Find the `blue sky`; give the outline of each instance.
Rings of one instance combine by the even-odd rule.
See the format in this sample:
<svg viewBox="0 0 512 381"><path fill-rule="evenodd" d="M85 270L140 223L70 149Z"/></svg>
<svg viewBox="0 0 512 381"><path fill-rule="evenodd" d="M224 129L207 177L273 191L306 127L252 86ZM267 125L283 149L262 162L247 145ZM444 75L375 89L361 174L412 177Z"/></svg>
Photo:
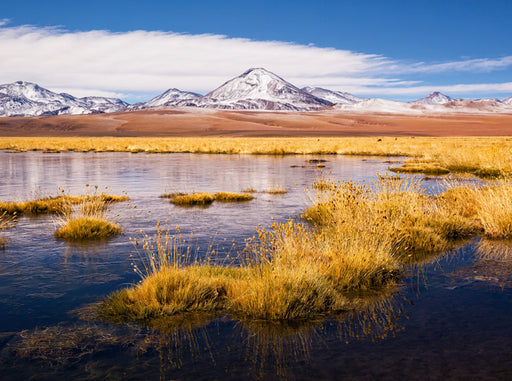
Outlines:
<svg viewBox="0 0 512 381"><path fill-rule="evenodd" d="M9 1L0 8L0 49L4 57L0 63L0 82L5 83L23 79L36 82L45 87L78 95L98 94L119 96L131 102L146 100L170 87L206 93L250 67L263 66L299 86L311 85L352 92L357 95L402 100L412 100L438 89L451 96L468 98L512 96L512 0L503 0L327 1L121 1L49 1Z"/></svg>

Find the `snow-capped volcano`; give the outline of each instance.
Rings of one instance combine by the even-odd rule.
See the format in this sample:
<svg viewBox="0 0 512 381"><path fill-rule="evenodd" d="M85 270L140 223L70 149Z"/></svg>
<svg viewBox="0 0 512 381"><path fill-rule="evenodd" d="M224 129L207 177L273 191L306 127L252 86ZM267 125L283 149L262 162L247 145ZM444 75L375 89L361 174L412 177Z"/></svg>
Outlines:
<svg viewBox="0 0 512 381"><path fill-rule="evenodd" d="M303 111L320 109L333 103L316 97L301 90L273 73L262 68L254 68L248 70L239 76L228 81L221 86L197 100L196 105L200 107L208 107L226 109L246 109L269 110L286 110Z"/></svg>
<svg viewBox="0 0 512 381"><path fill-rule="evenodd" d="M84 114L102 112L109 112L118 111L125 108L128 104L118 99L99 97L76 98L71 95L63 93L59 94L41 87L34 83L23 81L19 81L8 84L0 85L0 116L31 116L50 115L73 114Z"/></svg>
<svg viewBox="0 0 512 381"><path fill-rule="evenodd" d="M359 102L364 99L353 95L347 92L334 91L322 88L316 87L305 87L301 89L301 90L318 98L325 100L334 104L351 104Z"/></svg>
<svg viewBox="0 0 512 381"><path fill-rule="evenodd" d="M415 104L430 105L441 105L450 102L454 101L454 99L439 92L432 92L432 93L427 96L427 97L411 102L411 103Z"/></svg>

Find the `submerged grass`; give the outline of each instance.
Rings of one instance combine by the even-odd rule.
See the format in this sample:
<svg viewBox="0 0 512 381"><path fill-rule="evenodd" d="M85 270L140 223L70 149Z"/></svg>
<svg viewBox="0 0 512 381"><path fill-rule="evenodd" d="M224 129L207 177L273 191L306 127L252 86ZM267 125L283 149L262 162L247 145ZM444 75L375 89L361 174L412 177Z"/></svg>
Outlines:
<svg viewBox="0 0 512 381"><path fill-rule="evenodd" d="M428 170L431 166L443 168L451 172L464 173L472 173L483 178L512 177L512 138L505 137L383 137L376 143L374 138L339 138L335 137L313 138L223 138L219 137L189 138L126 138L104 137L91 138L39 137L1 137L0 142L0 149L12 151L24 151L35 150L59 152L63 151L128 152L173 153L183 152L190 153L251 154L325 154L350 155L407 156L416 159L426 165L415 168L423 173L422 169Z"/></svg>

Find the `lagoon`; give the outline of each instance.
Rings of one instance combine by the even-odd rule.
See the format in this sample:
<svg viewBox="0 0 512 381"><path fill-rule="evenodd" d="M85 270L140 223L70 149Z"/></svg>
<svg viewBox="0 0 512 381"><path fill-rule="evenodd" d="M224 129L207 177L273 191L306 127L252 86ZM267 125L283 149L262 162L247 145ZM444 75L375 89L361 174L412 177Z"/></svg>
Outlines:
<svg viewBox="0 0 512 381"><path fill-rule="evenodd" d="M1 233L9 242L0 253L0 374L1 378L74 379L238 379L242 378L339 379L463 378L493 379L510 377L512 335L509 316L512 311L511 273L507 263L487 263L481 252L509 250L506 244L488 249L478 238L440 257L410 268L398 289L369 303L367 310L317 321L292 324L266 324L262 322L238 322L227 316L188 316L159 329L92 321L84 317L83 307L139 280L132 267L134 248L128 239L141 231L154 234L158 220L179 227L184 237L203 256L209 247L233 253L232 242L240 248L245 239L254 236L257 226L299 217L308 204L310 195L304 191L321 172L338 179L368 182L387 170L386 158L301 155L280 156L177 154L0 152L0 200L29 199L36 194L57 195L59 186L72 194L82 194L87 183L116 194L126 193L131 201L111 206L111 217L123 228L125 235L100 243L71 244L54 239L55 216L20 217L16 227ZM173 205L158 196L168 192L239 192L250 187L256 189L255 200L240 204L213 203L209 208L184 208ZM278 187L286 189L287 194L275 195L261 192ZM327 160L320 169L310 159ZM435 186L437 179L423 181L426 187Z"/></svg>

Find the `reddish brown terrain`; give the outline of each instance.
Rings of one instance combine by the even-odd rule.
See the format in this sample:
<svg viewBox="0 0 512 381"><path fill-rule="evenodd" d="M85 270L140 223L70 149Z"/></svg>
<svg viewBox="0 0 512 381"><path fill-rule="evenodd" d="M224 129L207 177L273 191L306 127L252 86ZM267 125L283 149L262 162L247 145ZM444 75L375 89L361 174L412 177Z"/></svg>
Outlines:
<svg viewBox="0 0 512 381"><path fill-rule="evenodd" d="M221 111L189 109L168 109L164 110L147 110L107 114L50 116L44 117L0 117L0 136L231 136L235 137L262 136L505 136L512 135L512 114L463 114L425 115L417 116L389 114L349 114L336 111L312 112L263 112L241 111Z"/></svg>

